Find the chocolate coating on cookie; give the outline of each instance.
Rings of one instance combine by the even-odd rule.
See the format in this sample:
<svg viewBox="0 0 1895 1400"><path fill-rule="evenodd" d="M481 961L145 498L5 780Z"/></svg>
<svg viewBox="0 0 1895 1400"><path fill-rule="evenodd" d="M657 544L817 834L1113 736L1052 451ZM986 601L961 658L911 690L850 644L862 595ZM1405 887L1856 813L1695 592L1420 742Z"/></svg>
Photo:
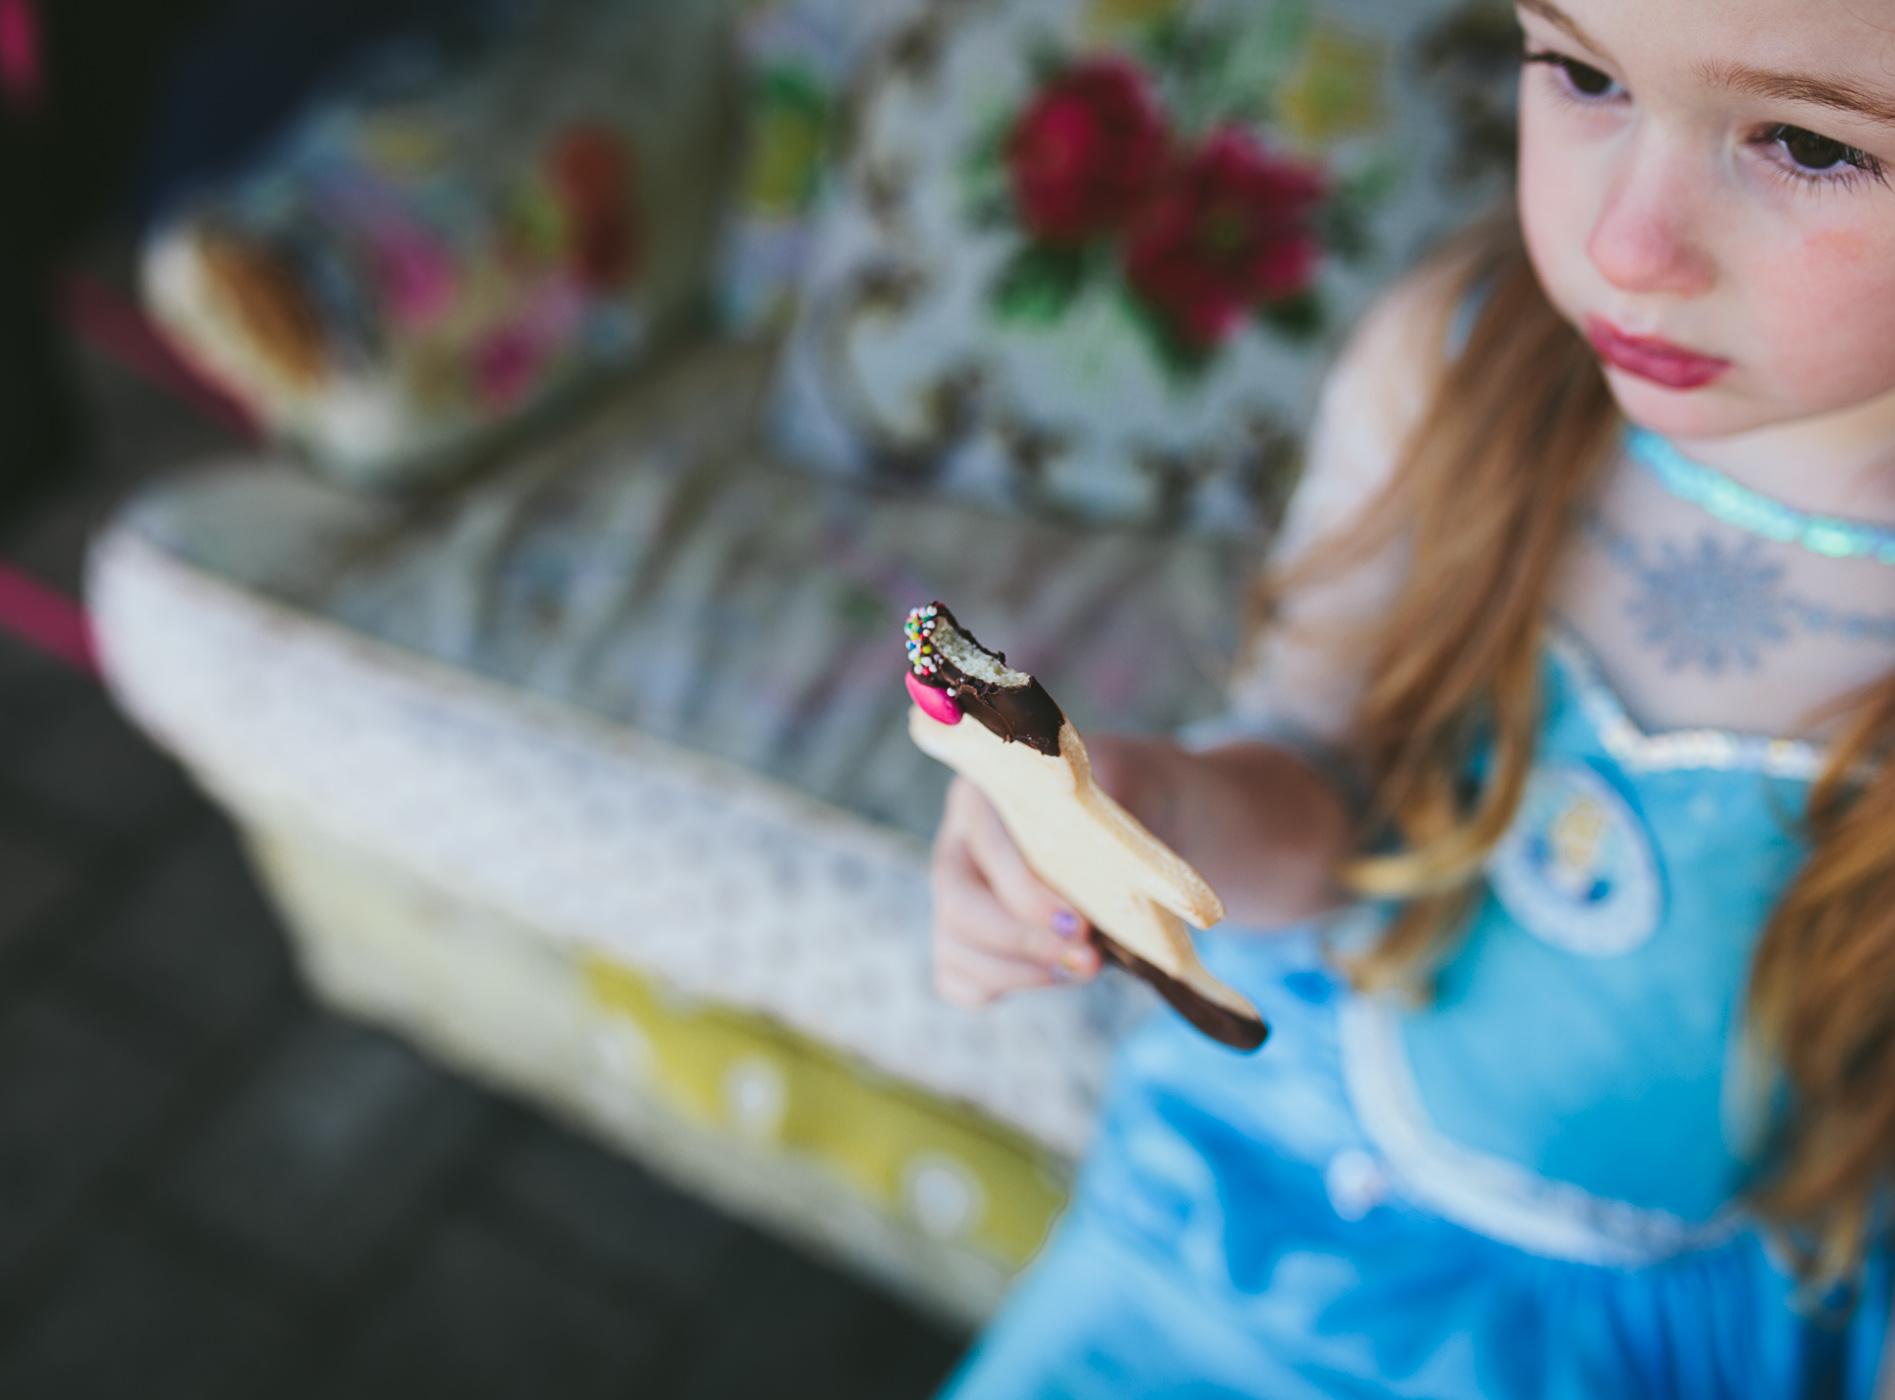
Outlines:
<svg viewBox="0 0 1895 1400"><path fill-rule="evenodd" d="M963 710L1004 740L1022 743L1042 753L1056 757L1059 753L1059 731L1064 719L1063 713L1036 680L1021 691L1011 691L988 686L971 678L949 676L949 687Z"/></svg>
<svg viewBox="0 0 1895 1400"><path fill-rule="evenodd" d="M937 601L911 613L907 631L910 666L919 682L951 693L961 710L1007 742L1019 742L1051 757L1060 754L1059 734L1066 717L1035 678L1007 666L1004 654L989 651L961 626L947 607Z"/></svg>
<svg viewBox="0 0 1895 1400"><path fill-rule="evenodd" d="M1269 1033L1268 1025L1260 1019L1244 1015L1209 999L1187 984L1122 946L1107 935L1095 929L1092 935L1103 955L1148 983L1176 1010L1195 1027L1208 1036L1239 1051L1249 1052L1261 1047Z"/></svg>

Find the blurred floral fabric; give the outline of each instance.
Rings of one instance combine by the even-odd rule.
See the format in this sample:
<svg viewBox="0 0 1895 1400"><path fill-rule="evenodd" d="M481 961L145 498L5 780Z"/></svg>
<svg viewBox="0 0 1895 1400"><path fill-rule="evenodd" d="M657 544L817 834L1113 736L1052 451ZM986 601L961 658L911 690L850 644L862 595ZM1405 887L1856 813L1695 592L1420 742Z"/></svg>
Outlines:
<svg viewBox="0 0 1895 1400"><path fill-rule="evenodd" d="M1012 1268L1034 1248L1061 1193L1044 1164L1079 1151L1120 1016L1100 989L962 1016L927 991L923 851L948 775L908 741L895 640L906 608L937 595L1055 692L1080 727L1166 731L1215 713L1240 629L1237 601L1296 466L1300 432L1326 357L1353 315L1434 236L1469 219L1500 187L1511 18L1498 0L754 0L538 0L550 35L466 63L422 57L321 107L256 174L187 208L153 249L153 288L175 323L341 481L386 487L428 479L588 374L638 362L696 296L710 292L730 333L459 492L417 510L258 471L178 486L147 532L188 569L167 605L156 567L109 590L163 683L220 790L292 794L388 867L430 872L474 913L528 919L532 965L571 970L584 944L588 992L651 1073L568 1102L609 1115L652 1094L715 1130L703 1161L765 1163L808 1234L882 1215L945 1246L907 1256L926 1289L957 1259ZM575 1061L532 1056L592 1020L569 986L542 1022L510 971L467 1017L464 1044L536 1086ZM428 938L443 975L383 977L413 1025L442 1025L473 945ZM753 431L774 383L776 438L818 471L786 472ZM849 1190L813 1203L795 1185L812 1160ZM268 605L211 607L208 575ZM1032 1136L996 1135L949 1099ZM681 1013L667 981L716 1005ZM720 87L735 39L742 90Z"/></svg>
<svg viewBox="0 0 1895 1400"><path fill-rule="evenodd" d="M149 247L147 285L155 307L217 376L233 383L276 433L302 445L316 463L353 484L392 486L439 474L496 428L581 382L646 356L683 317L703 289L723 172L720 30L714 8L643 0L533 0L475 37L418 36L386 49L316 106L248 176L184 205Z"/></svg>
<svg viewBox="0 0 1895 1400"><path fill-rule="evenodd" d="M742 337L780 329L791 313L811 234L812 217L829 185L843 140L852 85L866 55L919 9L922 0L749 0L737 10L736 40L743 71L742 144L738 173L728 199L717 277L718 311L725 332Z"/></svg>
<svg viewBox="0 0 1895 1400"><path fill-rule="evenodd" d="M1501 187L1495 166L1455 164L1454 96L1424 70L1425 42L1462 8L1429 0L1396 6L1289 0L932 0L887 43L865 85L843 187L819 220L775 420L787 452L819 469L904 483L1013 509L1153 527L1248 531L1267 525L1289 486L1320 374L1341 330L1416 251L1476 213Z"/></svg>
<svg viewBox="0 0 1895 1400"><path fill-rule="evenodd" d="M1227 119L1195 141L1173 130L1151 74L1119 56L1106 54L1051 74L994 147L1009 198L998 202L993 216L1017 224L1022 247L1000 271L992 290L992 308L1002 320L1057 321L1069 313L1089 278L1112 277L1165 364L1184 374L1199 373L1249 313L1283 307L1311 287L1322 250L1313 219L1326 193L1322 169L1271 153L1245 126Z"/></svg>

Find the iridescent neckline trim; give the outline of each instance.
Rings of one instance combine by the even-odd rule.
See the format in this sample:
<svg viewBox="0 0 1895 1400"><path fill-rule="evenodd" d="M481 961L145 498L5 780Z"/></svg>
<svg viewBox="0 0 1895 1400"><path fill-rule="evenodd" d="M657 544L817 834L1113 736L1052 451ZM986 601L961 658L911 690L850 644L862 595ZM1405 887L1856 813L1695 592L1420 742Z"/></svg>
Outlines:
<svg viewBox="0 0 1895 1400"><path fill-rule="evenodd" d="M1625 439L1627 452L1654 476L1671 495L1701 507L1721 522L1774 541L1791 544L1831 558L1864 558L1895 566L1895 528L1835 517L1804 512L1744 486L1719 471L1686 458L1671 442L1646 429L1628 428Z"/></svg>
<svg viewBox="0 0 1895 1400"><path fill-rule="evenodd" d="M1696 770L1754 771L1769 777L1808 782L1820 775L1827 761L1824 748L1807 741L1708 728L1682 729L1647 733L1636 724L1598 670L1591 653L1568 625L1558 624L1548 629L1547 650L1564 670L1580 705L1605 750L1627 771L1648 773Z"/></svg>

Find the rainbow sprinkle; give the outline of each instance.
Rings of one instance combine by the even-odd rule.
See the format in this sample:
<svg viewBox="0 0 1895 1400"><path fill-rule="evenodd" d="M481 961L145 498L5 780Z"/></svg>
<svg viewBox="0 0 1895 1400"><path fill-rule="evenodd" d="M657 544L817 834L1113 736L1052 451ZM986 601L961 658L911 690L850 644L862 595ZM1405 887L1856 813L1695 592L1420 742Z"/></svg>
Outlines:
<svg viewBox="0 0 1895 1400"><path fill-rule="evenodd" d="M930 639L937 625L940 610L937 603L911 609L904 626L904 631L909 662L916 677L928 677L938 674L939 664Z"/></svg>

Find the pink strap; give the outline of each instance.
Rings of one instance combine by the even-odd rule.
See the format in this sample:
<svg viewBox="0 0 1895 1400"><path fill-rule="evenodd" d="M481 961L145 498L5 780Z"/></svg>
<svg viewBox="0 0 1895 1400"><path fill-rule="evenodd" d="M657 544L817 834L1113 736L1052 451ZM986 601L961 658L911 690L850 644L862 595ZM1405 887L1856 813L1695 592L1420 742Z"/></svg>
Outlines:
<svg viewBox="0 0 1895 1400"><path fill-rule="evenodd" d="M0 0L0 97L18 113L37 111L45 97L45 79L39 19L32 0Z"/></svg>
<svg viewBox="0 0 1895 1400"><path fill-rule="evenodd" d="M90 674L98 670L90 624L83 610L74 600L18 570L0 563L0 628Z"/></svg>
<svg viewBox="0 0 1895 1400"><path fill-rule="evenodd" d="M75 269L61 281L60 310L67 325L83 340L235 434L254 441L259 435L258 425L244 406L194 368L136 304L93 274Z"/></svg>

